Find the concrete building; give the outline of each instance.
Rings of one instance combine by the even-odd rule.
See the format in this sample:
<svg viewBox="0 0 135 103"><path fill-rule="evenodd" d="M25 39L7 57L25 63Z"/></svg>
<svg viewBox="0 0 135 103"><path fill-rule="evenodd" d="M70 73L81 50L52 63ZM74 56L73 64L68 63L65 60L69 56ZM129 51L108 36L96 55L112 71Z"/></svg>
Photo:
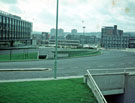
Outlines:
<svg viewBox="0 0 135 103"><path fill-rule="evenodd" d="M129 42L128 47L131 48L135 48L135 36L129 36Z"/></svg>
<svg viewBox="0 0 135 103"><path fill-rule="evenodd" d="M104 27L102 28L101 39L101 47L106 48L128 48L129 46L129 41L130 37L128 36L124 36L123 34L123 30L119 30L117 29L117 25L114 25L114 27Z"/></svg>
<svg viewBox="0 0 135 103"><path fill-rule="evenodd" d="M64 34L64 30L62 29L58 29L58 36L63 36Z"/></svg>
<svg viewBox="0 0 135 103"><path fill-rule="evenodd" d="M3 11L0 11L0 44L5 43L9 43L9 45L7 45L12 47L16 41L20 41L25 43L26 45L29 42L30 43L32 28L32 23L21 19L21 17L14 15L8 13Z"/></svg>
<svg viewBox="0 0 135 103"><path fill-rule="evenodd" d="M58 43L58 47L71 47L76 48L80 46L80 41L78 40L60 40L59 38ZM55 46L56 45L55 40L56 39L52 39L50 40L49 41L49 46Z"/></svg>
<svg viewBox="0 0 135 103"><path fill-rule="evenodd" d="M56 34L56 29L52 28L50 31L51 36L55 36ZM60 36L64 35L64 30L62 29L58 29L58 36Z"/></svg>
<svg viewBox="0 0 135 103"><path fill-rule="evenodd" d="M56 34L56 29L52 28L50 31L50 35L53 36Z"/></svg>
<svg viewBox="0 0 135 103"><path fill-rule="evenodd" d="M95 37L97 36L92 36L78 35L70 35L70 34L66 36L66 39L69 40L79 40L82 45L82 43L87 44L94 44L98 42L97 38Z"/></svg>
<svg viewBox="0 0 135 103"><path fill-rule="evenodd" d="M77 30L76 29L72 29L71 31L71 35L77 35Z"/></svg>

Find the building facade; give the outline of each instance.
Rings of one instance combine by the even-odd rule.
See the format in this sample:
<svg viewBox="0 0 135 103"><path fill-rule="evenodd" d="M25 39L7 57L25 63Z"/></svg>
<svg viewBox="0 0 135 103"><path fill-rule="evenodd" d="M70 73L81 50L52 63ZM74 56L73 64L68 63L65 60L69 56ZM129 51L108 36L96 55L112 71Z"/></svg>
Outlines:
<svg viewBox="0 0 135 103"><path fill-rule="evenodd" d="M58 40L58 46L61 47L71 47L76 48L80 46L80 41L78 40ZM50 40L49 41L49 46L55 46L56 44L55 38L54 40L52 39Z"/></svg>
<svg viewBox="0 0 135 103"><path fill-rule="evenodd" d="M124 36L123 34L123 30L119 30L117 29L117 25L114 25L114 27L104 27L102 28L101 39L101 47L106 48L118 48L116 49L123 48L128 48L129 46L130 37L128 36Z"/></svg>
<svg viewBox="0 0 135 103"><path fill-rule="evenodd" d="M71 35L77 35L77 29L72 29L71 31Z"/></svg>
<svg viewBox="0 0 135 103"><path fill-rule="evenodd" d="M14 15L1 11L0 12L0 42L9 42L11 47L12 45L13 47L14 42L17 41L22 41L26 42L30 41L31 37L32 27L32 23L21 19L21 17Z"/></svg>

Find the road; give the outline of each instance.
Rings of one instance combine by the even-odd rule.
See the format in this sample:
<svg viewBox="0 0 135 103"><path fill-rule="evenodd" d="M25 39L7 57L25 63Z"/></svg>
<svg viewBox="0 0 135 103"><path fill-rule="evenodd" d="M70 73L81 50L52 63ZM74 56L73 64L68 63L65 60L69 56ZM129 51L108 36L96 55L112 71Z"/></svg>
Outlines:
<svg viewBox="0 0 135 103"><path fill-rule="evenodd" d="M135 52L131 52L118 50L104 50L102 55L96 56L86 57L78 58L60 59L58 61L58 65L57 76L76 76L83 75L85 74L87 69L111 69L124 68L135 67ZM39 61L35 61L19 62L0 62L0 69L4 69L21 68L49 68L53 69L49 71L35 72L0 72L0 80L18 79L35 78L44 78L53 77L54 70L53 72L54 64L54 60L43 60Z"/></svg>

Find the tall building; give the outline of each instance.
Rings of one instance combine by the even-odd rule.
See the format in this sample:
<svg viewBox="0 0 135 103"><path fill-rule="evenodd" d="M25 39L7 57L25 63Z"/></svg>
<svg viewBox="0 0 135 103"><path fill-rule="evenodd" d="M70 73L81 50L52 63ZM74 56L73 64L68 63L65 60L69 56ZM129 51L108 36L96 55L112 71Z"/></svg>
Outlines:
<svg viewBox="0 0 135 103"><path fill-rule="evenodd" d="M71 31L71 35L77 35L77 30L76 29L72 29Z"/></svg>
<svg viewBox="0 0 135 103"><path fill-rule="evenodd" d="M51 36L54 36L56 33L56 29L52 28L50 31Z"/></svg>
<svg viewBox="0 0 135 103"><path fill-rule="evenodd" d="M9 42L11 47L12 45L13 47L14 42L17 41L22 41L28 43L26 42L30 41L32 29L32 23L21 19L21 17L14 15L8 13L3 11L0 11L0 42Z"/></svg>
<svg viewBox="0 0 135 103"><path fill-rule="evenodd" d="M55 36L56 34L56 29L54 28L53 27L50 31L51 36ZM58 29L58 36L63 36L64 34L64 30L62 29Z"/></svg>
<svg viewBox="0 0 135 103"><path fill-rule="evenodd" d="M58 36L63 36L64 34L64 30L62 29L58 29Z"/></svg>

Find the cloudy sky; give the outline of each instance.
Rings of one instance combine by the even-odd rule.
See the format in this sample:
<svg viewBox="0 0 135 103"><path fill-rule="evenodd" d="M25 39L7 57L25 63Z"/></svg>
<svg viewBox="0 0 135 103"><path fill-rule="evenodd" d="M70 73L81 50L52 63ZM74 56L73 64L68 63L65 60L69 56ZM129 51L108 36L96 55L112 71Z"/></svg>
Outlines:
<svg viewBox="0 0 135 103"><path fill-rule="evenodd" d="M126 31L135 31L135 0L59 0L59 28L63 28L65 32L66 31L71 31L71 29L76 29L81 32L82 32L82 26L85 25L86 27L86 31L89 32L96 32L101 31L101 27L104 26L109 26L118 25L118 28L123 30ZM33 22L33 30L36 31L50 31L51 28L55 28L56 10L56 0L0 0L0 10L4 11L20 16L24 19Z"/></svg>

